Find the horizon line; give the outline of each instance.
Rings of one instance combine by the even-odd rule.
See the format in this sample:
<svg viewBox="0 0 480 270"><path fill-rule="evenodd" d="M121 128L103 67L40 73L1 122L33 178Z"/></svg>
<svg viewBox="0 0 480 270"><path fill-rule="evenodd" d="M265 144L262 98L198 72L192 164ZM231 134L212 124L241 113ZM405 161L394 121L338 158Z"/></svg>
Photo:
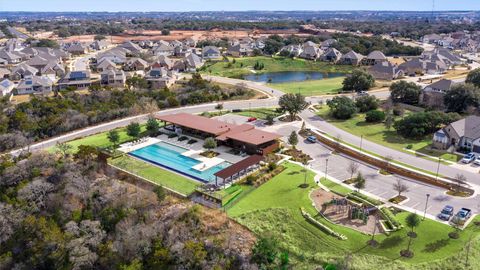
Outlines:
<svg viewBox="0 0 480 270"><path fill-rule="evenodd" d="M301 9L297 10L200 10L178 11L173 10L169 11L107 11L95 10L89 11L85 10L81 11L66 10L60 11L37 11L15 10L6 10L0 11L0 13L13 13L17 12L30 13L86 13L84 12L93 13L164 13L179 12L183 13L204 12L427 12L431 13L442 12L480 12L480 10L465 10L461 9L457 10L453 9L437 10L434 11L430 10L391 10L385 9L373 10L369 9L361 10L312 10L304 10Z"/></svg>

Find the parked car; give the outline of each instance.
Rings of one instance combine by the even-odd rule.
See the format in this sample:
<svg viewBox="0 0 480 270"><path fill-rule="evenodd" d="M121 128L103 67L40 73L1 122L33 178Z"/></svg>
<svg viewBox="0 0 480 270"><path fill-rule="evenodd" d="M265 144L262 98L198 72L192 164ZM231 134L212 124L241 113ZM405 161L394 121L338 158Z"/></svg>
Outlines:
<svg viewBox="0 0 480 270"><path fill-rule="evenodd" d="M476 158L474 162L475 165L479 165L480 167L480 156L476 157Z"/></svg>
<svg viewBox="0 0 480 270"><path fill-rule="evenodd" d="M366 91L361 91L357 93L357 96L368 96L368 92Z"/></svg>
<svg viewBox="0 0 480 270"><path fill-rule="evenodd" d="M472 162L476 159L476 157L474 153L470 153L466 155L462 158L462 160L461 161L466 164L468 164Z"/></svg>
<svg viewBox="0 0 480 270"><path fill-rule="evenodd" d="M314 136L308 136L307 139L308 142L315 143L317 142L317 138Z"/></svg>
<svg viewBox="0 0 480 270"><path fill-rule="evenodd" d="M251 118L248 118L247 122L252 122L257 121L257 118L253 117L249 117Z"/></svg>
<svg viewBox="0 0 480 270"><path fill-rule="evenodd" d="M438 216L439 219L446 221L450 220L450 219L453 215L454 214L454 210L453 206L447 205L443 208L443 209Z"/></svg>
<svg viewBox="0 0 480 270"><path fill-rule="evenodd" d="M471 217L472 213L471 209L465 208L461 208L457 213L452 219L452 222L458 225L464 225L467 220Z"/></svg>

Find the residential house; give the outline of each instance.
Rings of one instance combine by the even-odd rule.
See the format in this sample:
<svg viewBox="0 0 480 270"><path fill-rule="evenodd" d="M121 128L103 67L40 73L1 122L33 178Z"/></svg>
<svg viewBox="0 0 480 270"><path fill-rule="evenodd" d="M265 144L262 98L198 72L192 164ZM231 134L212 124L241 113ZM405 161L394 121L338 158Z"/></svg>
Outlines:
<svg viewBox="0 0 480 270"><path fill-rule="evenodd" d="M157 69L152 69L146 74L145 78L149 84L150 88L155 89L161 89L167 87L171 87L176 81L177 77L175 73L164 68L155 68Z"/></svg>
<svg viewBox="0 0 480 270"><path fill-rule="evenodd" d="M101 84L107 86L116 88L120 88L125 87L126 80L126 76L124 71L123 70L111 69L107 69L101 72L101 81L100 79Z"/></svg>
<svg viewBox="0 0 480 270"><path fill-rule="evenodd" d="M197 40L195 38L191 37L186 39L182 42L187 46L192 47L196 47L197 45Z"/></svg>
<svg viewBox="0 0 480 270"><path fill-rule="evenodd" d="M48 94L53 90L53 83L48 77L44 76L28 76L30 77L23 78L18 84L16 88L16 94L20 95L39 94L47 95Z"/></svg>
<svg viewBox="0 0 480 270"><path fill-rule="evenodd" d="M10 79L17 81L22 79L26 77L30 77L38 74L39 72L39 70L33 67L32 67L25 63L21 63L23 64L18 65L12 69L12 71L10 74Z"/></svg>
<svg viewBox="0 0 480 270"><path fill-rule="evenodd" d="M441 61L429 61L417 58L403 63L399 65L399 69L401 69L406 75L411 76L429 74L442 74L447 70L447 66Z"/></svg>
<svg viewBox="0 0 480 270"><path fill-rule="evenodd" d="M63 65L57 62L49 62L47 65L40 70L40 74L43 75L50 77L52 81L55 81L56 77L62 77L66 74L65 69Z"/></svg>
<svg viewBox="0 0 480 270"><path fill-rule="evenodd" d="M136 55L140 53L144 52L144 48L143 50L139 45L134 43L131 41L126 41L119 46L128 50L130 55Z"/></svg>
<svg viewBox="0 0 480 270"><path fill-rule="evenodd" d="M11 73L11 71L9 69L5 68L0 68L0 79L7 78L9 78Z"/></svg>
<svg viewBox="0 0 480 270"><path fill-rule="evenodd" d="M301 45L296 45L292 44L290 45L284 46L281 50L281 52L286 51L290 53L288 54L292 57L299 57L303 51L303 46Z"/></svg>
<svg viewBox="0 0 480 270"><path fill-rule="evenodd" d="M480 117L472 115L458 121L452 123L441 129L434 134L433 139L433 147L439 149L446 150L452 148L456 150L460 150L460 149L473 152L480 154Z"/></svg>
<svg viewBox="0 0 480 270"><path fill-rule="evenodd" d="M170 56L174 55L175 51L175 48L167 44L160 44L160 45L154 48L153 51L154 55L158 56L162 55L166 56Z"/></svg>
<svg viewBox="0 0 480 270"><path fill-rule="evenodd" d="M204 59L211 60L218 59L222 57L220 50L220 49L214 46L207 46L203 48L202 53L202 58Z"/></svg>
<svg viewBox="0 0 480 270"><path fill-rule="evenodd" d="M131 58L125 63L124 68L124 70L127 71L142 71L148 69L149 65L148 62L140 58Z"/></svg>
<svg viewBox="0 0 480 270"><path fill-rule="evenodd" d="M241 43L237 43L237 44L229 46L226 53L231 56L236 57L251 56L253 53L253 49L249 44Z"/></svg>
<svg viewBox="0 0 480 270"><path fill-rule="evenodd" d="M387 61L384 61L386 62L378 63L378 62L371 67L368 71L375 79L380 80L385 80L389 81L394 80L405 75L402 70L399 70L397 66Z"/></svg>
<svg viewBox="0 0 480 270"><path fill-rule="evenodd" d="M337 43L337 40L333 39L328 39L322 42L320 47L322 50L326 50L330 48Z"/></svg>
<svg viewBox="0 0 480 270"><path fill-rule="evenodd" d="M204 64L203 60L197 55L192 53L190 54L189 54L181 60L175 62L173 68L173 70L185 72L194 72L199 68L201 68Z"/></svg>
<svg viewBox="0 0 480 270"><path fill-rule="evenodd" d="M116 69L116 64L113 62L108 58L102 58L101 62L98 62L96 66L96 70L99 72L101 72L112 69Z"/></svg>
<svg viewBox="0 0 480 270"><path fill-rule="evenodd" d="M90 44L90 48L97 51L107 49L109 45L109 42L106 40L96 40Z"/></svg>
<svg viewBox="0 0 480 270"><path fill-rule="evenodd" d="M174 56L179 57L184 57L189 54L193 52L194 52L194 48L188 46L182 45L183 46L178 46L174 48Z"/></svg>
<svg viewBox="0 0 480 270"><path fill-rule="evenodd" d="M15 84L11 81L8 79L4 79L0 81L0 97L10 96L11 97L12 90L15 88Z"/></svg>
<svg viewBox="0 0 480 270"><path fill-rule="evenodd" d="M440 35L436 34L428 34L430 35L426 35L422 38L422 42L425 43L433 44L437 44L440 39L441 41L442 37Z"/></svg>
<svg viewBox="0 0 480 270"><path fill-rule="evenodd" d="M168 56L162 55L158 57L157 58L150 66L151 69L160 68L172 69L174 65L174 63Z"/></svg>
<svg viewBox="0 0 480 270"><path fill-rule="evenodd" d="M368 65L372 65L381 64L387 61L387 59L385 55L380 51L376 50L378 51L372 51L367 57L363 59L363 64Z"/></svg>
<svg viewBox="0 0 480 270"><path fill-rule="evenodd" d="M348 65L352 65L356 66L360 65L362 61L364 58L364 56L352 50L351 51L343 55L340 59L340 64Z"/></svg>
<svg viewBox="0 0 480 270"><path fill-rule="evenodd" d="M78 43L73 43L67 46L65 50L71 54L74 55L82 55L88 53L88 48L86 45L76 42Z"/></svg>
<svg viewBox="0 0 480 270"><path fill-rule="evenodd" d="M303 46L302 51L300 55L300 57L305 59L312 60L317 60L322 54L323 53L321 49L314 43L310 41L307 41Z"/></svg>
<svg viewBox="0 0 480 270"><path fill-rule="evenodd" d="M325 51L325 52L320 58L321 60L327 62L336 63L341 60L342 54L342 53L336 49L334 48L330 48Z"/></svg>
<svg viewBox="0 0 480 270"><path fill-rule="evenodd" d="M0 51L0 57L8 62L8 64L17 64L21 62L23 58L16 53L8 51L4 49L1 50Z"/></svg>
<svg viewBox="0 0 480 270"><path fill-rule="evenodd" d="M97 63L99 63L104 60L107 59L116 64L124 64L127 60L127 54L128 50L121 47L117 47L104 52L97 55Z"/></svg>
<svg viewBox="0 0 480 270"><path fill-rule="evenodd" d="M5 66L9 63L8 62L6 59L0 58L0 66Z"/></svg>
<svg viewBox="0 0 480 270"><path fill-rule="evenodd" d="M452 80L443 79L427 86L423 89L419 99L421 104L427 107L438 109L444 109L444 97L446 92L450 90L454 83Z"/></svg>
<svg viewBox="0 0 480 270"><path fill-rule="evenodd" d="M68 88L83 89L88 88L91 84L90 76L90 72L88 71L70 71L60 80L58 81L57 85L60 90Z"/></svg>

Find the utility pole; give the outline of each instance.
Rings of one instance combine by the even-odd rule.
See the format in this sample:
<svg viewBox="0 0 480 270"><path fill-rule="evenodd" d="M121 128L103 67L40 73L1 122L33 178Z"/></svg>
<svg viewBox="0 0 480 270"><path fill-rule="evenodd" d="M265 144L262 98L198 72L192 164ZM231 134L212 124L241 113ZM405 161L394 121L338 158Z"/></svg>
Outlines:
<svg viewBox="0 0 480 270"><path fill-rule="evenodd" d="M439 173L440 166L441 160L443 158L439 157L438 162L436 174L436 181L438 181Z"/></svg>
<svg viewBox="0 0 480 270"><path fill-rule="evenodd" d="M323 178L327 179L328 169L328 157L326 160L325 175L325 177Z"/></svg>
<svg viewBox="0 0 480 270"><path fill-rule="evenodd" d="M361 135L360 148L360 152L362 152L363 139L363 135Z"/></svg>

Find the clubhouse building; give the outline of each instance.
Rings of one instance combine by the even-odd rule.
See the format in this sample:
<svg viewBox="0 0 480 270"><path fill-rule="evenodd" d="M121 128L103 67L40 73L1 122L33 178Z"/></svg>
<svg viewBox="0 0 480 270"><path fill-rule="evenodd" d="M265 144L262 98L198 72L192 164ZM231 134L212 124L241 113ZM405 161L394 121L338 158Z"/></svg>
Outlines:
<svg viewBox="0 0 480 270"><path fill-rule="evenodd" d="M210 137L215 138L218 144L228 146L247 154L264 156L278 149L279 145L279 139L281 135L256 129L255 126L248 124L237 125L201 116L184 113L156 116L155 117L159 120L165 123L165 129L169 130L178 134L182 134L203 139Z"/></svg>

